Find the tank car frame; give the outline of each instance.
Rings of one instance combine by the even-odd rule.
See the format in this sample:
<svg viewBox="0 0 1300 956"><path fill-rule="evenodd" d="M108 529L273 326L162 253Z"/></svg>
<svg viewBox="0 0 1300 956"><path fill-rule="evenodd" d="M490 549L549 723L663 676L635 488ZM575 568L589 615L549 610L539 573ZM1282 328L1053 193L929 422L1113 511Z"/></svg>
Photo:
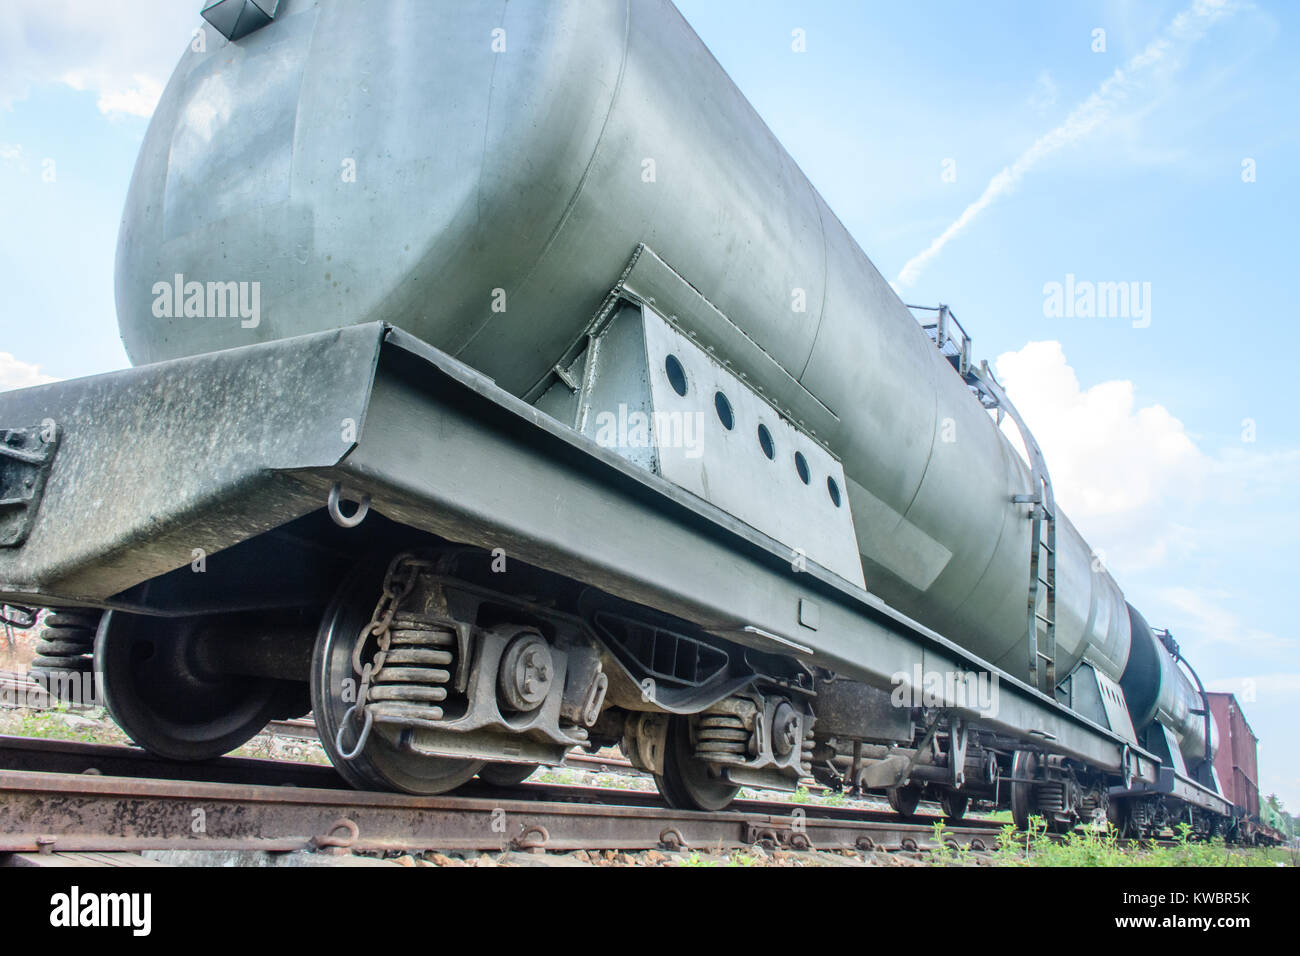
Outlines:
<svg viewBox="0 0 1300 956"><path fill-rule="evenodd" d="M474 370L396 328L376 322L0 395L6 439L7 522L23 543L0 548L0 601L102 611L92 650L68 670L96 668L111 712L138 743L168 757L200 760L228 751L273 719L315 710L323 744L343 774L357 786L439 793L475 775L521 780L536 764L559 764L570 747L619 744L674 805L717 810L743 786L793 789L808 774L834 786L881 792L903 814L934 798L955 819L972 804L1009 807L1022 826L1036 812L1062 828L1102 812L1126 826L1164 819L1133 807L1159 806L1210 819L1231 812L1225 800L1130 740L984 661L733 516L511 395ZM997 707L982 707L950 684L933 693L930 675L996 675ZM929 694L920 707L892 707L890 694L920 686ZM632 308L653 310L622 287L613 296Z"/></svg>

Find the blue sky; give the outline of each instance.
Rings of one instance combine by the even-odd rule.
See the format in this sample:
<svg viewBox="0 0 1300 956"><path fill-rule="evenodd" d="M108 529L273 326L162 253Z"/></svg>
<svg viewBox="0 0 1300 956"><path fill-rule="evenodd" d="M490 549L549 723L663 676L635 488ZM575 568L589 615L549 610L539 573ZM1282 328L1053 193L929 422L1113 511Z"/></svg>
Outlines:
<svg viewBox="0 0 1300 956"><path fill-rule="evenodd" d="M975 341L976 354L993 362L1045 448L1063 505L1152 624L1171 627L1207 683L1239 694L1261 744L1261 784L1300 811L1300 737L1294 736L1300 692L1300 633L1294 625L1292 566L1300 538L1300 428L1292 378L1299 341L1291 293L1300 205L1299 5L1282 2L922 2L681 0L678 6L883 273L909 302L950 304ZM0 388L125 366L114 315L112 280L117 224L151 105L197 22L198 0L138 0L129 4L66 0L12 0L0 28ZM1047 316L1044 287L1069 275L1088 282L1134 282L1149 290L1150 325L1138 329L1130 319ZM930 255L925 253L965 215L965 224ZM804 30L806 51L794 51L794 30Z"/></svg>

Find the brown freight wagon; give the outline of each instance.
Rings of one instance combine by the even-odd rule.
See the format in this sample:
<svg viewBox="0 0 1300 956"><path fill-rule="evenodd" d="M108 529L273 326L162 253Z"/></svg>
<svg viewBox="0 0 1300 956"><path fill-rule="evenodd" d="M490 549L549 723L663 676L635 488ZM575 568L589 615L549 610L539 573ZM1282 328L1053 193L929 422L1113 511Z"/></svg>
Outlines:
<svg viewBox="0 0 1300 956"><path fill-rule="evenodd" d="M1257 739L1246 720L1239 703L1233 694L1211 692L1207 694L1213 716L1223 736L1221 745L1215 759L1215 768L1219 777L1223 794L1249 818L1258 819L1260 809L1257 764Z"/></svg>

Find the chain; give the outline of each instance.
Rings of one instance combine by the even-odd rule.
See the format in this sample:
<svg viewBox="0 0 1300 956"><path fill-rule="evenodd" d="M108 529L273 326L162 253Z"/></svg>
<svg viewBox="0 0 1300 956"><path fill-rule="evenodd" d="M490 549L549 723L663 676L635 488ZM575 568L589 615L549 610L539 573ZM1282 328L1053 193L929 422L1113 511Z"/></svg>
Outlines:
<svg viewBox="0 0 1300 956"><path fill-rule="evenodd" d="M383 667L390 645L390 631L392 622L403 600L413 591L422 570L429 562L417 560L412 554L399 554L390 564L385 576L383 590L370 620L360 633L353 647L352 658L353 670L362 677L355 702L345 713L335 739L336 749L342 759L351 761L364 749L373 723L373 713L365 706L372 676ZM355 745L349 752L342 743L344 733L358 708L363 712L363 722ZM362 659L372 636L376 640L377 648L371 659L363 663Z"/></svg>
<svg viewBox="0 0 1300 956"><path fill-rule="evenodd" d="M7 646L12 650L16 646L12 629L26 630L35 626L39 611L40 610L18 605L0 604L0 623L3 623Z"/></svg>
<svg viewBox="0 0 1300 956"><path fill-rule="evenodd" d="M35 625L39 610L33 608L17 605L1 604L0 609L0 620L5 624L21 629L29 629Z"/></svg>

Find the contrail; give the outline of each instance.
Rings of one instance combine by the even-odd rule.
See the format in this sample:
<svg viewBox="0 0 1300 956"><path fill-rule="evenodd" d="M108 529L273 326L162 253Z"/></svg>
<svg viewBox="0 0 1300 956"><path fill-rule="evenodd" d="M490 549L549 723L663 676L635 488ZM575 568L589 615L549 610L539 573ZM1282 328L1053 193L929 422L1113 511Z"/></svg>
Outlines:
<svg viewBox="0 0 1300 956"><path fill-rule="evenodd" d="M978 198L925 249L904 264L894 284L898 290L912 284L929 262L982 212L999 198L1013 191L1027 173L1045 157L1087 136L1109 119L1116 107L1125 101L1143 75L1183 46L1190 46L1202 37L1211 24L1234 11L1238 5L1234 0L1197 0L1192 6L1179 13L1160 36L1111 75L1059 125L1038 139L1012 163L995 175Z"/></svg>

